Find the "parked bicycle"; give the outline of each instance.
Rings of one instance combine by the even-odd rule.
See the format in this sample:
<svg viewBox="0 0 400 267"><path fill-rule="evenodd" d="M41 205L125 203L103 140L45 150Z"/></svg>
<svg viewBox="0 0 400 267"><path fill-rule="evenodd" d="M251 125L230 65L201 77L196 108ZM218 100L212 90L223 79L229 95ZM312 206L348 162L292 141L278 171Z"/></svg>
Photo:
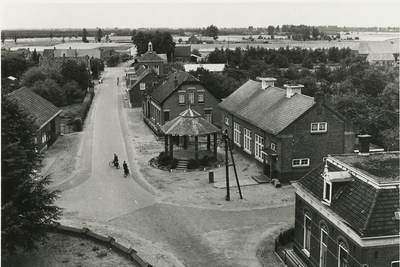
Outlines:
<svg viewBox="0 0 400 267"><path fill-rule="evenodd" d="M110 167L114 167L118 169L120 168L119 163L118 162L110 161L109 164Z"/></svg>

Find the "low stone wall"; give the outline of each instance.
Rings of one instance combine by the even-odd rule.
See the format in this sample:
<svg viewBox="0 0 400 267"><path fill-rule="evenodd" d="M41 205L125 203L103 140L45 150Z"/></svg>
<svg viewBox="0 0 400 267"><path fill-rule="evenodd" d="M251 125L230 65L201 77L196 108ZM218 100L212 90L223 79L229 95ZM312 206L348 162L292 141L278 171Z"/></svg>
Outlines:
<svg viewBox="0 0 400 267"><path fill-rule="evenodd" d="M54 232L60 233L81 238L88 239L108 247L114 251L125 257L129 260L138 264L143 267L151 267L153 266L144 261L139 257L134 249L130 247L128 248L121 244L116 241L113 237L109 236L103 236L96 233L85 227L81 228L81 229L73 227L66 226L56 223L51 225Z"/></svg>

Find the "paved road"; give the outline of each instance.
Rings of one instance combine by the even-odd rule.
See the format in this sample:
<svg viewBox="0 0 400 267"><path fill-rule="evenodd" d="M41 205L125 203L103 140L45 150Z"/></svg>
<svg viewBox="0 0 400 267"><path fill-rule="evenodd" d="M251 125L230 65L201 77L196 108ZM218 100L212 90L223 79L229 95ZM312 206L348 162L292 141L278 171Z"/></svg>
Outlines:
<svg viewBox="0 0 400 267"><path fill-rule="evenodd" d="M129 133L121 111L124 106L124 85L116 86L116 78L123 74L123 67L116 68L107 68L103 76L103 82L96 90L96 94L89 117L85 123L85 135L82 148L80 166L81 172L64 184L57 187L63 191L57 204L64 209L65 216L81 221L94 221L104 224L117 225L122 231L131 232L143 239L160 244L171 253L185 266L247 266L261 266L256 257L254 249L260 240L260 236L267 228L272 230L279 228L281 222L286 221L288 214L292 214L292 207L280 208L280 212L275 212L269 216L271 209L267 209L244 211L225 211L188 207L163 203L159 201L157 194L148 185L135 164L135 152L128 139ZM108 162L112 159L114 152L118 155L121 162L126 159L131 169L132 176L128 178L123 178L123 169L117 170L109 167ZM274 261L270 266L279 266L278 261Z"/></svg>

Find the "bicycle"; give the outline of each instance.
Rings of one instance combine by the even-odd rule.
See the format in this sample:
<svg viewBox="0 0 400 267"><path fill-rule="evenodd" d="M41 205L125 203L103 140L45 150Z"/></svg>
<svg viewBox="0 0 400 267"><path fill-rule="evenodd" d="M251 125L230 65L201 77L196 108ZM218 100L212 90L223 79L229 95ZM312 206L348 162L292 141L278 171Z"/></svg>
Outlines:
<svg viewBox="0 0 400 267"><path fill-rule="evenodd" d="M118 162L116 166L114 163L114 161L110 161L109 164L110 167L114 167L118 169L120 169L119 163Z"/></svg>

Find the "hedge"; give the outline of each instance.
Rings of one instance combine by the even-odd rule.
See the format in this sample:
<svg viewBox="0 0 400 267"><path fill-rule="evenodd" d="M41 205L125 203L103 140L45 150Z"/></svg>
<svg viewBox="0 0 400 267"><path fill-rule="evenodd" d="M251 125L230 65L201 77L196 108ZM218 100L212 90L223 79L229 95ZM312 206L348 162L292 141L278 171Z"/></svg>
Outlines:
<svg viewBox="0 0 400 267"><path fill-rule="evenodd" d="M95 94L93 88L90 88L84 99L78 112L74 120L74 130L77 131L82 131L84 121L89 111Z"/></svg>

